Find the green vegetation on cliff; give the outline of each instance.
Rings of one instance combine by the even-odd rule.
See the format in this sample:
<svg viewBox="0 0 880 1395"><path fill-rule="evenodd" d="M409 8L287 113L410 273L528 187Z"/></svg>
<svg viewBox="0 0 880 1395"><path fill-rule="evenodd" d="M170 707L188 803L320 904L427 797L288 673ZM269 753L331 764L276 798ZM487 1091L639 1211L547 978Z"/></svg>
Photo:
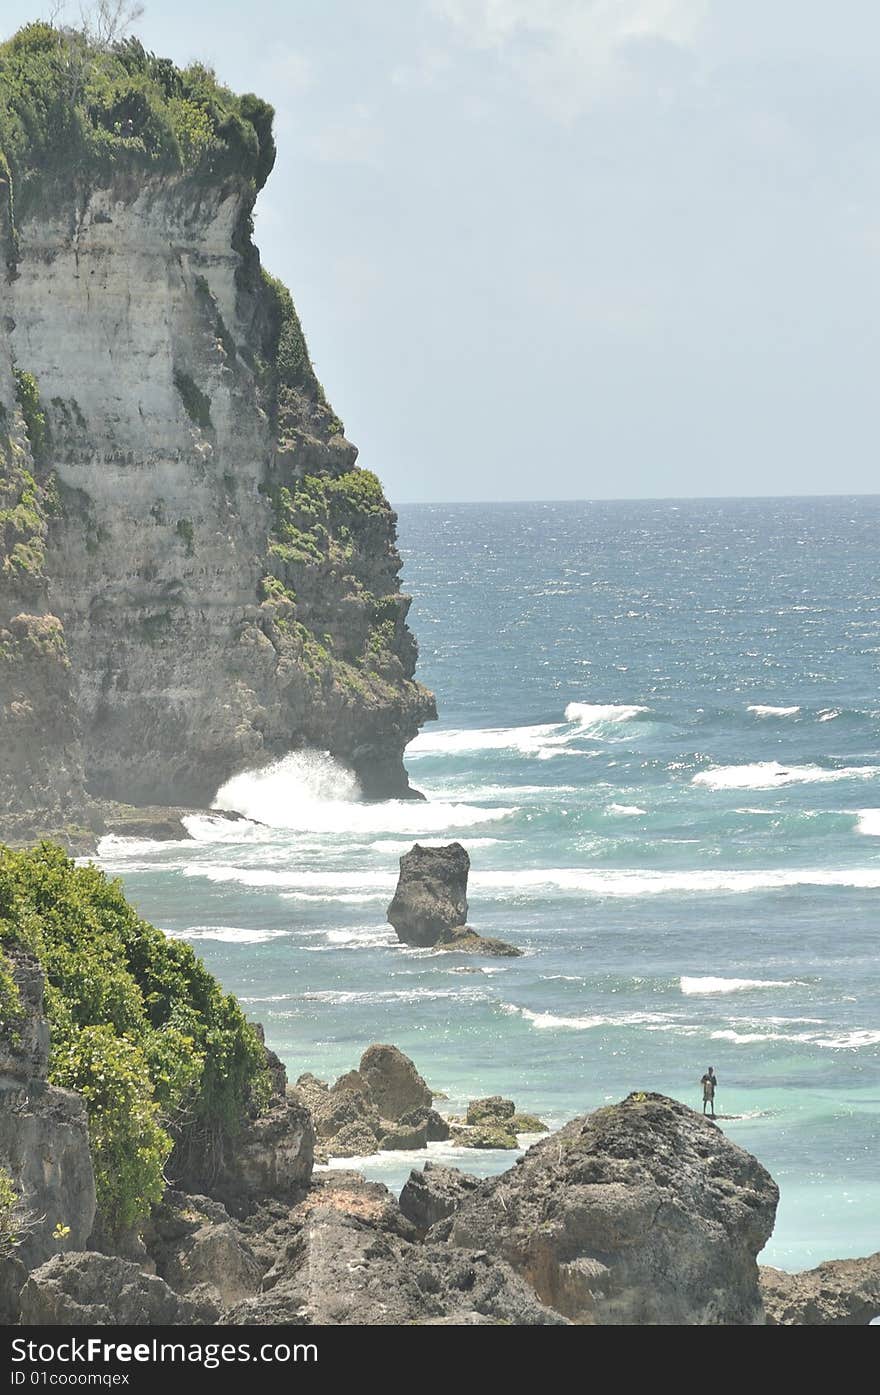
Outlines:
<svg viewBox="0 0 880 1395"><path fill-rule="evenodd" d="M211 70L198 63L181 70L171 61L147 52L138 40L128 39L104 48L81 32L40 22L27 25L0 47L0 180L7 179L5 197L12 217L40 193L55 186L67 188L80 177L99 184L119 175L135 172L178 173L218 185L230 178L250 184L255 192L265 183L275 161L271 106L252 94L237 96L219 82Z"/></svg>
<svg viewBox="0 0 880 1395"><path fill-rule="evenodd" d="M226 995L188 945L172 940L136 915L119 886L92 865L78 867L57 848L45 843L25 853L0 848L0 1028L14 1035L20 1008L2 951L3 942L22 944L39 958L47 977L46 1008L52 1035L50 1081L81 1092L87 1104L101 1224L111 1236L121 1234L145 1216L164 1189L163 1169L174 1147L220 1148L225 1137L233 1136L247 1112L262 1106L268 1095L264 1048L233 997Z"/></svg>

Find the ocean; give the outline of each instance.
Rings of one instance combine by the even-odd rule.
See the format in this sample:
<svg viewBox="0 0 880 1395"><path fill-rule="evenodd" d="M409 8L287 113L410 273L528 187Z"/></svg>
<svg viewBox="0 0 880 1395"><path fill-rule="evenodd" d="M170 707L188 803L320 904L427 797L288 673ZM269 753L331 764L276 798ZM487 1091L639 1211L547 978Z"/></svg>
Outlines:
<svg viewBox="0 0 880 1395"><path fill-rule="evenodd" d="M700 1107L700 1076L715 1066L722 1128L766 1165L782 1189L777 1228L761 1259L789 1270L880 1249L880 922L880 497L769 500L427 505L400 508L400 539L423 680L436 691L440 716L409 748L406 765L428 802L360 803L355 780L320 751L291 756L270 771L231 780L217 799L268 826L190 820L194 841L161 844L106 838L99 854L146 918L190 942L265 1029L293 1079L305 1069L328 1078L354 1066L371 1041L397 1043L457 1113L472 1096L502 1093L553 1125L636 1090L658 1090ZM483 961L399 946L384 918L401 855L414 842L461 840L471 855L470 924L524 949L521 960ZM470 1152L435 1143L427 1154L485 1174L507 1168L514 1154ZM425 1153L387 1154L355 1164L396 1188Z"/></svg>

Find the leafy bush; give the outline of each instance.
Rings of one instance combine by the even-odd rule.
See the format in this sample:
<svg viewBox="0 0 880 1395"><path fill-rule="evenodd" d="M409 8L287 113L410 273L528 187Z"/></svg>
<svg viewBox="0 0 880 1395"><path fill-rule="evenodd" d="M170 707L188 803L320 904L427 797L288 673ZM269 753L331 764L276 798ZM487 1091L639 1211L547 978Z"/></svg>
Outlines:
<svg viewBox="0 0 880 1395"><path fill-rule="evenodd" d="M233 1137L248 1111L262 1107L268 1096L264 1050L234 998L226 995L188 945L172 940L140 918L125 899L120 885L91 865L77 867L60 849L45 843L24 853L0 848L0 944L18 941L37 954L47 975L46 1006L52 1032L50 1081L82 1092L86 1099L101 1221L110 1234L119 1234L144 1216L163 1188L163 1167L174 1145L185 1149L191 1136Z"/></svg>
<svg viewBox="0 0 880 1395"><path fill-rule="evenodd" d="M259 190L265 182L275 160L271 106L250 93L240 98L219 82L211 70L197 63L183 70L148 51L134 38L105 49L81 32L40 22L27 25L0 47L0 175L9 177L8 196L20 211L54 185L67 186L84 176L97 183L108 182L116 172L139 170L178 173L211 182L235 177Z"/></svg>
<svg viewBox="0 0 880 1395"><path fill-rule="evenodd" d="M46 417L41 404L37 380L31 373L17 370L15 374L17 398L24 418L26 429L34 460L39 463L43 461L48 445L48 427Z"/></svg>
<svg viewBox="0 0 880 1395"><path fill-rule="evenodd" d="M16 1230L16 1213L19 1198L10 1176L4 1169L0 1168L0 1261L15 1247L17 1237Z"/></svg>

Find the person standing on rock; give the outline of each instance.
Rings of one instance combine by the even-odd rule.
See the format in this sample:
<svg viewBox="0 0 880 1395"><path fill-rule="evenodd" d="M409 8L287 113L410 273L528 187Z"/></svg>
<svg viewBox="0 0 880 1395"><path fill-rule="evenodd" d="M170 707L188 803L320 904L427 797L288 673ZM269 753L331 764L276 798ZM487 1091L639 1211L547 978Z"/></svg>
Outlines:
<svg viewBox="0 0 880 1395"><path fill-rule="evenodd" d="M707 1113L707 1104L711 1110L711 1117L715 1118L714 1100L717 1083L717 1078L711 1065L701 1079L703 1094L703 1115Z"/></svg>

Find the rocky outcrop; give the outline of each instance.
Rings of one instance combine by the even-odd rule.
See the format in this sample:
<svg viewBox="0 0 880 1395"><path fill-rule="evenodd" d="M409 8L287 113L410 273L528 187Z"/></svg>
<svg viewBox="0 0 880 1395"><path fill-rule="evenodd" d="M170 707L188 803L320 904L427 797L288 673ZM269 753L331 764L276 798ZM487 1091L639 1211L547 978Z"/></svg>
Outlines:
<svg viewBox="0 0 880 1395"><path fill-rule="evenodd" d="M237 1131L225 1140L219 1153L211 1136L189 1141L185 1150L175 1152L169 1164L169 1172L178 1187L196 1194L204 1193L241 1213L267 1197L295 1202L308 1187L314 1162L315 1134L311 1110L299 1091L287 1085L286 1068L274 1052L265 1050L272 1093L267 1105L256 1115L244 1120ZM259 1037L264 1040L262 1027L257 1023Z"/></svg>
<svg viewBox="0 0 880 1395"><path fill-rule="evenodd" d="M319 1158L367 1156L380 1150L397 1150L426 1147L427 1142L449 1137L449 1126L432 1107L433 1094L410 1059L395 1046L375 1043L365 1051L357 1068L342 1075L331 1086L307 1072L297 1080L297 1089L313 1115Z"/></svg>
<svg viewBox="0 0 880 1395"><path fill-rule="evenodd" d="M507 957L520 955L521 951L499 940L480 936L465 923L468 915L467 886L471 858L458 842L442 847L424 847L418 844L401 857L398 885L386 915L402 942L419 947L432 947L443 950Z"/></svg>
<svg viewBox="0 0 880 1395"><path fill-rule="evenodd" d="M755 1324L764 1321L756 1258L772 1231L779 1191L755 1159L728 1140L716 1126L679 1103L654 1094L633 1094L621 1103L576 1120L530 1149L514 1169L489 1182L458 1209L448 1224L451 1244L503 1257L530 1282L541 1301L580 1324Z"/></svg>
<svg viewBox="0 0 880 1395"><path fill-rule="evenodd" d="M255 161L239 168L218 137L218 165L188 172L136 153L150 133L137 129L113 167L117 139L91 108L77 116L103 130L104 160L70 159L68 173L41 181L39 156L21 158L27 195L4 199L0 222L14 205L16 227L0 227L12 261L0 287L0 717L0 836L10 839L86 827L98 816L88 794L129 804L205 806L226 778L306 746L328 751L356 773L367 797L406 796L410 791L401 753L422 722L435 715L433 697L413 679L417 649L406 622L410 601L400 590L395 516L374 476L362 469L313 372L295 310L285 289L263 273L250 233L253 201L274 160L270 108L250 97L229 124ZM130 51L126 62L142 66L137 81L152 82L149 56ZM142 94L135 125L166 98L157 88L154 104Z"/></svg>
<svg viewBox="0 0 880 1395"><path fill-rule="evenodd" d="M151 1216L147 1230L147 1249L158 1275L179 1294L195 1293L200 1302L209 1299L220 1311L258 1292L264 1274L269 1265L258 1258L241 1229L221 1204L208 1198L169 1191Z"/></svg>
<svg viewBox="0 0 880 1395"><path fill-rule="evenodd" d="M24 1325L92 1326L99 1325L174 1325L214 1323L220 1314L210 1300L181 1297L157 1276L146 1274L130 1261L93 1252L74 1253L56 1256L30 1274L21 1292L21 1320Z"/></svg>
<svg viewBox="0 0 880 1395"><path fill-rule="evenodd" d="M760 1283L768 1325L867 1325L880 1315L880 1252L864 1258L828 1261L811 1270L791 1273L767 1267L760 1269Z"/></svg>
<svg viewBox="0 0 880 1395"><path fill-rule="evenodd" d="M426 1233L434 1225L450 1216L463 1204L466 1199L479 1190L482 1184L477 1178L453 1168L427 1162L422 1170L413 1169L400 1194L399 1203L403 1215L413 1223L421 1233Z"/></svg>
<svg viewBox="0 0 880 1395"><path fill-rule="evenodd" d="M381 1117L397 1121L414 1109L429 1108L433 1102L433 1094L408 1057L394 1045L374 1044L365 1051L359 1064L359 1074L366 1083L373 1101Z"/></svg>
<svg viewBox="0 0 880 1395"><path fill-rule="evenodd" d="M421 1246L400 1233L401 1222L370 1221L328 1205L313 1209L301 1220L294 1218L289 1239L265 1277L261 1294L234 1306L224 1315L227 1322L255 1325L286 1323L297 1325L397 1325L445 1320L470 1322L474 1313L497 1324L557 1325L564 1320L538 1302L529 1286L503 1261L485 1254L466 1254L446 1246Z"/></svg>
<svg viewBox="0 0 880 1395"><path fill-rule="evenodd" d="M92 1231L96 1209L95 1180L89 1146L87 1115L83 1099L76 1093L47 1084L49 1033L43 1009L44 973L35 959L18 945L5 940L3 948L21 999L21 1014L0 1033L0 1168L8 1174L19 1199L20 1233L14 1257L28 1269L63 1250L84 1248Z"/></svg>

